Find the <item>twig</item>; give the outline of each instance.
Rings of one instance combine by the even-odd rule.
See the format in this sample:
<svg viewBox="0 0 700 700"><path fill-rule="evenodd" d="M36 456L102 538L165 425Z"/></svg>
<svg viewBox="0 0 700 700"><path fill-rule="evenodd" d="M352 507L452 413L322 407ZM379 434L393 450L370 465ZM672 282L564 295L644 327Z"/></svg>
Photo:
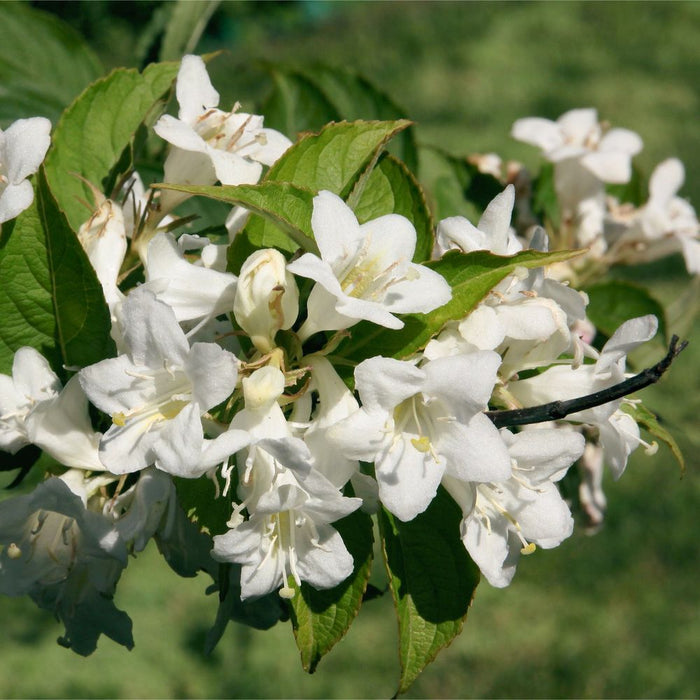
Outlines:
<svg viewBox="0 0 700 700"><path fill-rule="evenodd" d="M679 342L678 336L673 335L666 355L661 361L624 381L602 390L580 397L568 400L562 400L536 406L512 410L503 410L487 411L486 414L498 428L512 426L530 424L562 419L570 414L585 410L616 400L657 382L668 369L674 360L687 345L687 341Z"/></svg>

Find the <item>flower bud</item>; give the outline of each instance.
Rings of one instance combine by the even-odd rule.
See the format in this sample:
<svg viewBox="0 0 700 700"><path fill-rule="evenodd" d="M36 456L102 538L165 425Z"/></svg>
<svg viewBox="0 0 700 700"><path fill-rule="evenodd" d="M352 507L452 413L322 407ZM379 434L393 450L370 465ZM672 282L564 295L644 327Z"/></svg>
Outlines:
<svg viewBox="0 0 700 700"><path fill-rule="evenodd" d="M274 347L274 337L278 330L290 328L296 319L298 312L298 289L293 275L286 270L286 261L281 253L273 249L263 249L255 252L244 262L239 277L233 309L236 320L242 329L247 332L256 348L264 353L270 352Z"/></svg>

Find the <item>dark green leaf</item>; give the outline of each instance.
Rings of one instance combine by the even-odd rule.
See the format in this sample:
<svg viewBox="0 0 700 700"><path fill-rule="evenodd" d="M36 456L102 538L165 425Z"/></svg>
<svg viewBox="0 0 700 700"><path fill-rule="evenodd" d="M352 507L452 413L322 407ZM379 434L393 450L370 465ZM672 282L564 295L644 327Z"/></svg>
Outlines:
<svg viewBox="0 0 700 700"><path fill-rule="evenodd" d="M52 15L32 9L26 4L2 2L0 6L0 127L6 126L17 118L36 116L46 116L55 124L64 108L90 83L98 78L103 72L100 62L83 40L71 27Z"/></svg>
<svg viewBox="0 0 700 700"><path fill-rule="evenodd" d="M354 560L354 571L347 580L332 589L317 590L305 583L298 587L290 581L296 590L296 595L291 599L292 621L296 642L301 654L302 666L306 672L313 673L321 659L345 635L360 609L371 571L373 552L372 520L370 516L360 511L355 512L334 524Z"/></svg>
<svg viewBox="0 0 700 700"><path fill-rule="evenodd" d="M429 662L460 633L479 579L479 571L468 555L460 538L461 510L441 487L427 510L409 522L402 522L383 509L380 513L380 530L382 535L385 559L399 624L399 650L401 673L398 692L405 692Z"/></svg>
<svg viewBox="0 0 700 700"><path fill-rule="evenodd" d="M14 221L4 225L0 248L0 356L0 371L9 372L14 352L20 347L27 345L35 348L45 356L59 375L65 376L64 366L86 366L114 354L114 346L109 334L111 326L109 314L98 279L77 238L68 225L47 187L41 170L34 204Z"/></svg>
<svg viewBox="0 0 700 700"><path fill-rule="evenodd" d="M585 290L589 297L589 304L587 308L587 315L599 331L609 338L620 325L628 319L649 314L655 315L659 322L659 332L655 337L655 341L665 347L667 342L667 333L664 308L646 289L633 283L619 280L612 280L589 287Z"/></svg>

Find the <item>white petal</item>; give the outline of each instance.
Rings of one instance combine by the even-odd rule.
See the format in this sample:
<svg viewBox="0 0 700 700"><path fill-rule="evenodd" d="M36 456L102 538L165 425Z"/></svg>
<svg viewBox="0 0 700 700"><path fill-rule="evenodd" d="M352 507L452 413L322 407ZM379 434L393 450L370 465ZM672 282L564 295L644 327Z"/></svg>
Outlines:
<svg viewBox="0 0 700 700"><path fill-rule="evenodd" d="M680 189L684 182L685 178L685 173L683 164L678 158L669 158L660 163L655 169L652 174L649 181L649 199L662 205L667 205Z"/></svg>
<svg viewBox="0 0 700 700"><path fill-rule="evenodd" d="M179 106L179 118L191 124L203 113L210 109L218 106L220 97L218 93L212 86L204 61L200 56L192 55L185 55L182 59L176 82L176 94Z"/></svg>
<svg viewBox="0 0 700 700"><path fill-rule="evenodd" d="M629 156L633 156L637 154L643 149L643 141L637 133L627 129L619 128L614 128L605 133L598 146L599 151L616 151L627 154Z"/></svg>
<svg viewBox="0 0 700 700"><path fill-rule="evenodd" d="M14 218L29 207L33 203L34 193L33 188L30 182L26 180L16 184L8 184L0 194L0 224Z"/></svg>
<svg viewBox="0 0 700 700"><path fill-rule="evenodd" d="M186 337L179 325L171 307L159 300L148 290L142 287L131 290L122 307L124 331L124 338L129 348L130 354L135 364L155 368L161 368L165 359L180 367L184 364L189 347Z"/></svg>
<svg viewBox="0 0 700 700"><path fill-rule="evenodd" d="M225 400L235 389L237 378L237 370L238 362L234 355L213 343L194 343L185 363L185 371L192 383L193 401L199 404L202 412L206 411Z"/></svg>
<svg viewBox="0 0 700 700"><path fill-rule="evenodd" d="M306 539L299 542L299 560L297 564L297 569L301 579L318 589L326 589L334 587L346 579L353 571L353 559L339 533L329 525L317 525L318 537L317 543L312 543Z"/></svg>
<svg viewBox="0 0 700 700"><path fill-rule="evenodd" d="M156 123L153 128L156 134L181 150L189 152L207 153L207 143L194 130L190 125L169 115L163 115ZM166 161L166 182L180 181L180 179L174 180L169 177L169 169Z"/></svg>
<svg viewBox="0 0 700 700"><path fill-rule="evenodd" d="M408 279L392 284L387 293L383 305L393 313L427 313L442 306L452 299L452 291L450 285L439 273L425 266L412 263L408 267Z"/></svg>
<svg viewBox="0 0 700 700"><path fill-rule="evenodd" d="M511 136L516 139L542 148L545 153L551 151L560 146L563 142L561 131L558 124L548 119L532 117L517 120L513 125L511 132Z"/></svg>
<svg viewBox="0 0 700 700"><path fill-rule="evenodd" d="M384 411L391 413L397 405L406 399L420 392L425 378L424 371L415 367L413 363L377 356L361 362L356 368L354 373L357 390L360 394L362 405L370 411L379 408Z"/></svg>
<svg viewBox="0 0 700 700"><path fill-rule="evenodd" d="M7 168L7 176L11 184L17 184L37 171L45 156L50 144L50 136L51 124L49 120L43 117L32 117L34 118L16 120L4 133L5 139L5 154L6 162L1 164Z"/></svg>
<svg viewBox="0 0 700 700"><path fill-rule="evenodd" d="M314 236L323 260L330 265L346 256L355 252L355 247L361 238L360 226L353 212L340 197L329 191L323 190L313 199L313 209L311 223Z"/></svg>
<svg viewBox="0 0 700 700"><path fill-rule="evenodd" d="M259 180L262 173L262 166L259 162L252 161L242 157L237 153L212 148L208 148L207 153L211 160L218 180L225 185L256 184Z"/></svg>
<svg viewBox="0 0 700 700"><path fill-rule="evenodd" d="M429 453L419 451L411 445L408 436L397 439L383 458L375 463L376 478L379 489L379 498L387 509L403 521L409 521L426 509L435 496L445 469L444 463L436 462Z"/></svg>
<svg viewBox="0 0 700 700"><path fill-rule="evenodd" d="M175 418L163 422L159 432L158 440L153 446L156 467L174 476L189 478L195 478L201 475L202 470L197 468L203 448L203 433L200 415L200 407L194 402L184 407Z"/></svg>
<svg viewBox="0 0 700 700"><path fill-rule="evenodd" d="M629 156L623 153L616 151L593 152L586 154L581 160L582 164L602 182L622 184L629 182L631 175L631 164Z"/></svg>
<svg viewBox="0 0 700 700"><path fill-rule="evenodd" d="M505 254L507 246L509 229L515 198L515 189L512 184L507 186L503 192L498 195L490 202L479 221L478 228L488 236L491 242L490 248L494 253Z"/></svg>
<svg viewBox="0 0 700 700"><path fill-rule="evenodd" d="M58 394L61 388L60 382L47 361L38 351L30 347L23 347L16 351L13 360L13 380L16 391L22 396L38 401L53 397Z"/></svg>

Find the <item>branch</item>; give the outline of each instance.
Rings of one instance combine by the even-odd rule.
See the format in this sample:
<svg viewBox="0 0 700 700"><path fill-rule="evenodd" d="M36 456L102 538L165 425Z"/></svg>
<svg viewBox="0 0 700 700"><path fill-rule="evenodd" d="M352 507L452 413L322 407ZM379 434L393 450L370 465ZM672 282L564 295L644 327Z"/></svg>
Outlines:
<svg viewBox="0 0 700 700"><path fill-rule="evenodd" d="M688 344L687 340L680 343L678 336L673 335L666 356L655 365L624 381L602 390L575 399L556 401L537 406L512 410L503 410L487 411L486 414L498 428L544 422L561 419L570 414L585 410L616 400L657 382L669 368L672 363Z"/></svg>

